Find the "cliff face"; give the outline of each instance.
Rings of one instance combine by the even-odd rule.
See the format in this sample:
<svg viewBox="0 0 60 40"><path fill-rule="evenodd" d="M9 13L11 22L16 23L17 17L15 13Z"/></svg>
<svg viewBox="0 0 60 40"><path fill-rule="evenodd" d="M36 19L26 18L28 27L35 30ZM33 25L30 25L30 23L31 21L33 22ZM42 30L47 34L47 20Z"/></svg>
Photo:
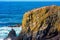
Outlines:
<svg viewBox="0 0 60 40"><path fill-rule="evenodd" d="M26 12L23 17L22 26L22 32L19 34L23 36L22 37L22 38L20 38L19 36L19 40L22 39L20 40L22 40L23 37L24 40L26 36L26 40L28 37L28 40L31 40L29 39L34 40L46 40L44 39L53 40L60 40L60 6L48 6L40 8L39 8Z"/></svg>
<svg viewBox="0 0 60 40"><path fill-rule="evenodd" d="M60 6L46 6L47 7L37 8L37 9L32 10L25 13L23 18L23 21L22 21L22 31L24 31L24 32L28 32L28 28L30 28L30 32L37 33L39 30L41 31L46 29L49 30L49 34L50 32L53 32L56 30L59 32L60 31ZM49 25L50 25L50 26ZM49 27L49 28L48 27Z"/></svg>

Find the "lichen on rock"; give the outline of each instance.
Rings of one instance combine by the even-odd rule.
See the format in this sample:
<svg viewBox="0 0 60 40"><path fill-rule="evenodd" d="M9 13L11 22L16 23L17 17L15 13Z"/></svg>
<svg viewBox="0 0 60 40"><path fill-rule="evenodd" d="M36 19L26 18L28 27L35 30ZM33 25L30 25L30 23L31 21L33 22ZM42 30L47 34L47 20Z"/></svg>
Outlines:
<svg viewBox="0 0 60 40"><path fill-rule="evenodd" d="M38 8L31 11L29 11L25 13L23 18L22 26L25 31L25 28L27 28L29 26L31 28L31 32L34 29L34 30L37 30L43 21L43 24L45 24L41 26L40 28L43 26L46 27L48 24L46 24L46 20L51 20L52 19L54 23L55 22L56 23L58 14L59 15L58 11L60 8L59 6L47 6L48 7ZM48 18L48 17L51 17L51 18ZM52 17L55 17L52 19ZM56 21L54 21L55 19ZM36 28L35 27L36 27ZM34 28L35 28L35 29ZM27 30L27 29L26 29Z"/></svg>
<svg viewBox="0 0 60 40"><path fill-rule="evenodd" d="M28 28L29 26L30 28L30 32L37 33L39 30L42 31L48 28L49 31L48 31L47 35L49 35L49 33L52 33L56 31L56 29L59 33L60 31L60 6L47 6L45 7L39 8L26 12L23 17L22 26L22 31L26 32L27 34ZM50 24L50 29L49 27Z"/></svg>

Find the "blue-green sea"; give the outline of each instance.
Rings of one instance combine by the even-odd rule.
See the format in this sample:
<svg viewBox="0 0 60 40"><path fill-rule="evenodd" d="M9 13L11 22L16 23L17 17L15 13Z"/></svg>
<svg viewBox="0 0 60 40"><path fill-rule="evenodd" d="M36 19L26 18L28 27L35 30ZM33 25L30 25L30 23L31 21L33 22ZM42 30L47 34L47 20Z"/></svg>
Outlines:
<svg viewBox="0 0 60 40"><path fill-rule="evenodd" d="M33 9L40 8L41 7L55 5L60 6L60 2L21 2L23 1L19 2L8 2L10 1L4 2L0 1L0 40L3 40L6 36L7 38L8 34L11 30L11 28L7 26L10 26L18 24L22 24L22 21L24 13ZM16 31L17 37L19 34L19 32L23 29L21 28L12 28Z"/></svg>
<svg viewBox="0 0 60 40"><path fill-rule="evenodd" d="M24 13L30 10L42 7L46 6L55 5L60 6L60 2L12 2L6 1L8 2L0 2L0 26L5 26L18 24L22 24L22 20Z"/></svg>

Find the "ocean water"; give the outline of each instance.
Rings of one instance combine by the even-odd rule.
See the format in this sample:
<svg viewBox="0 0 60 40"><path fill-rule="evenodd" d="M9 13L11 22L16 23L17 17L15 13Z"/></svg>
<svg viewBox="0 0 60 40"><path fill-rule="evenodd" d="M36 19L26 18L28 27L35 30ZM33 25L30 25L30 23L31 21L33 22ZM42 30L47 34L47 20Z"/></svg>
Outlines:
<svg viewBox="0 0 60 40"><path fill-rule="evenodd" d="M0 26L6 26L10 25L21 24L22 22L22 20L24 13L28 11L33 9L42 7L46 6L55 5L60 6L60 2L0 2Z"/></svg>
<svg viewBox="0 0 60 40"><path fill-rule="evenodd" d="M11 27L7 27L9 26L17 24L22 24L22 21L24 13L33 9L34 9L46 6L55 5L60 6L60 2L1 2L0 0L0 40L3 40L6 36L7 38L8 33L11 31ZM17 28L19 27L13 29L16 31L16 32L18 36L19 32L23 29L21 28ZM8 28L9 28L9 29L8 30Z"/></svg>

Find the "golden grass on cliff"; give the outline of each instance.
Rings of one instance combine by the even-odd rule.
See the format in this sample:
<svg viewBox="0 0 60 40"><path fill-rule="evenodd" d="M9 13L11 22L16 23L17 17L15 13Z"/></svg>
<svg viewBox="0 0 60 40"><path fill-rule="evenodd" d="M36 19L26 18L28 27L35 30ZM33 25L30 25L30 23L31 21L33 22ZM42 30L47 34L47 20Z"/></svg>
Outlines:
<svg viewBox="0 0 60 40"><path fill-rule="evenodd" d="M43 30L46 29L46 28L48 24L46 24L48 18L50 19L48 21L52 20L52 23L51 23L54 27L55 28L59 31L60 31L60 16L59 18L60 14L60 6L48 6L46 7L38 8L27 12L25 13L23 18L22 25L22 29L25 31L29 30L26 28L29 27L30 27L31 31L35 32L39 30ZM52 17L54 19L51 19ZM50 16L51 18L49 18ZM55 16L56 16L56 17L55 18ZM42 22L43 22L43 23L42 24Z"/></svg>

